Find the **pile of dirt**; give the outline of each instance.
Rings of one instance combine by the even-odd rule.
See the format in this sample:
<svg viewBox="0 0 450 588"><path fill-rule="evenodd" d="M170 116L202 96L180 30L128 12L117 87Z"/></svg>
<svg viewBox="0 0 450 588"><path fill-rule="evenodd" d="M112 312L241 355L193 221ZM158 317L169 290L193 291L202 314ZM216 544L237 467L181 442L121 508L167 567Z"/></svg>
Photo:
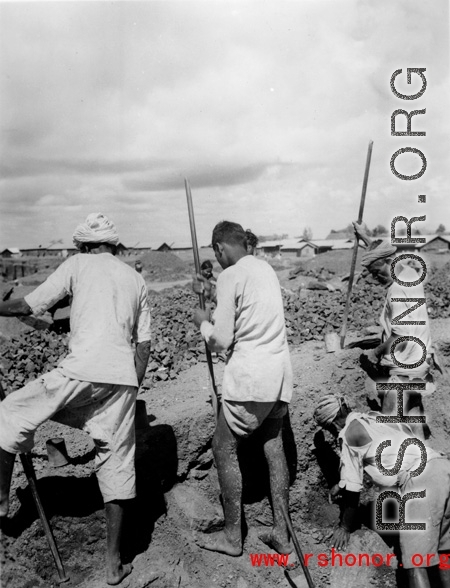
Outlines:
<svg viewBox="0 0 450 588"><path fill-rule="evenodd" d="M140 260L143 266L143 276L148 281L154 280L159 281L179 280L192 277L193 271L193 265L186 262L181 259L175 254L168 252L149 251L135 259Z"/></svg>
<svg viewBox="0 0 450 588"><path fill-rule="evenodd" d="M283 293L285 309L285 316L289 343L297 344L310 340L322 340L326 332L338 332L342 325L342 319L345 307L346 293L339 291L319 290L315 291L304 291L300 294L287 291ZM374 318L380 314L383 303L385 292L380 286L361 280L353 289L348 320L348 329L359 331L373 324Z"/></svg>
<svg viewBox="0 0 450 588"><path fill-rule="evenodd" d="M151 296L154 343L145 382L139 398L145 402L150 428L137 431L137 469L138 499L130 511L126 533L125 561L133 561L133 573L125 584L128 588L172 588L176 586L238 588L289 588L284 568L277 566L252 567L249 555L268 552L257 536L273 523L268 495L267 474L257 435L242 444L240 459L244 476L244 508L247 526L243 556L233 558L202 550L193 541L192 531L216 528L221 525L218 479L210 451L214 420L208 398L209 390L203 342L192 322L192 313L199 301L189 288L175 288ZM395 588L395 569L384 567L320 567L317 562L318 553L330 554L329 533L339 516L339 506L328 503L328 489L337 479L339 458L336 440L318 431L311 417L321 393L340 392L347 395L356 410L376 408L377 399L366 392L364 374L359 365L360 348L327 354L321 339L328 329L339 330L346 296L342 292L283 292L294 375L294 396L285 426L284 442L291 476L291 517L304 553L313 554L310 570L317 587L352 588L371 585L375 588ZM103 588L105 528L101 499L94 475L93 446L87 435L55 423L46 423L38 432L32 456L39 479L38 483L64 562L72 576L71 584L80 588ZM16 466L13 480L11 519L3 534L1 559L2 581L11 588L46 588L56 586L54 566L20 466ZM67 336L51 332L28 331L11 339L1 347L1 375L10 390L54 367L66 350ZM438 375L436 394L424 400L425 410L433 435L430 443L439 450L447 450L450 430L450 391L447 379ZM372 283L359 281L354 290L348 328L358 330L373 323L380 311L385 291ZM430 313L449 315L448 267L433 273L427 285ZM348 552L388 553L391 549L363 525L352 537ZM65 437L71 463L59 469L49 467L44 441L51 437ZM450 366L450 319L431 322L433 341ZM368 505L373 494L370 484L366 484L362 505ZM215 364L216 378L220 382L223 364ZM300 575L302 571L293 568L292 575Z"/></svg>
<svg viewBox="0 0 450 588"><path fill-rule="evenodd" d="M331 272L336 275L342 276L347 274L350 270L353 253L353 249L346 250L329 251L315 256L309 260L299 262L299 266L305 270L303 271L318 272L325 270ZM363 251L360 247L359 247L356 267L360 269L360 261Z"/></svg>
<svg viewBox="0 0 450 588"><path fill-rule="evenodd" d="M160 293L151 292L149 298L151 306L153 344L144 387L149 387L153 381L173 379L181 372L199 361L205 361L205 346L200 334L192 321L193 310L198 306L198 299L190 287L166 289ZM322 341L326 332L340 331L347 293L339 291L317 290L294 292L284 289L283 296L288 339L289 344L296 345L312 340ZM6 367L6 376L11 383L15 378L9 367L14 365L14 373L18 374L15 385L21 385L36 374L51 370L66 351L66 338L55 334L35 331L28 331L18 335L2 346L3 362ZM348 330L359 332L372 325L381 312L386 290L372 281L360 280L353 287L348 323ZM445 317L450 315L450 263L443 268L433 271L426 285L428 309L431 317ZM159 263L163 265L168 258L173 267L186 267L185 263L172 254L155 252Z"/></svg>
<svg viewBox="0 0 450 588"><path fill-rule="evenodd" d="M68 339L67 335L59 335L53 332L47 331L26 330L25 332L0 346L0 371L2 379L6 382L10 390L18 389L41 374L54 369L67 352L67 345Z"/></svg>
<svg viewBox="0 0 450 588"><path fill-rule="evenodd" d="M266 553L267 548L257 537L273 523L268 495L267 473L256 435L242 444L240 458L244 479L244 508L247 527L243 556L233 558L202 550L195 545L192 532L221 526L218 480L210 449L214 421L208 398L207 370L205 364L197 364L179 373L176 379L156 382L138 397L146 403L149 428L137 431L138 502L129 513L125 550L126 561L133 561L133 572L126 584L128 588L171 588L175 586L237 588L290 588L283 569L277 565L252 567L250 554ZM338 447L333 437L318 431L311 417L320 395L328 391L346 393L355 409L368 410L368 400L364 384L364 374L359 365L359 349L346 350L337 354L327 353L322 342L311 341L291 348L294 377L294 396L285 425L284 442L291 476L290 509L293 524L304 552L311 554L310 570L317 587L352 588L371 585L375 588L395 588L395 569L384 567L319 567L317 556L322 553L330 557L330 544L327 537L339 517L339 506L328 502L328 490L338 477ZM84 434L55 423L47 423L38 432L33 457L39 480L39 489L50 517L62 558L72 577L71 584L83 588L103 588L105 535L105 525L100 496L93 474L93 447ZM54 566L21 469L18 465L14 473L11 520L3 535L2 575L9 588L48 588L56 585ZM439 376L436 398L426 400L425 409L433 434L432 445L439 449L445 448L450 430L449 384ZM391 549L364 525L352 538L348 552L390 553ZM49 467L45 451L45 440L52 437L65 437L71 464L58 469ZM446 364L450 363L450 344L447 338L450 325L449 320L432 322L433 339L444 354ZM372 489L367 484L362 504L370 503ZM217 379L221 380L222 366L216 365ZM300 569L291 569L292 576L301 575Z"/></svg>
<svg viewBox="0 0 450 588"><path fill-rule="evenodd" d="M427 307L431 318L444 318L450 316L450 262L447 262L445 265L438 269L432 269L428 278L425 288L427 299Z"/></svg>
<svg viewBox="0 0 450 588"><path fill-rule="evenodd" d="M174 379L178 373L199 361L205 361L205 347L202 337L192 321L193 311L198 305L198 298L190 288L174 288L157 295L152 293L150 297L152 321L152 349L146 377L143 386L148 387L152 381L159 380Z"/></svg>
<svg viewBox="0 0 450 588"><path fill-rule="evenodd" d="M152 382L176 378L179 373L200 361L206 361L205 346L199 331L192 322L193 311L198 305L198 298L189 288L174 288L164 291L160 294L151 293L149 298L151 306L153 343L146 377L143 384L144 388L150 387ZM2 373L9 383L19 387L37 375L53 368L67 351L67 337L53 332L28 330L14 337L0 346L2 358ZM330 330L338 330L342 321L345 299L341 292L310 292L306 299L294 294L284 293L285 314L289 344L297 344L310 340L322 340L324 333ZM352 307L349 319L349 328L358 331L369 325L381 307L383 291L369 284L363 283L362 287L356 289L353 295Z"/></svg>

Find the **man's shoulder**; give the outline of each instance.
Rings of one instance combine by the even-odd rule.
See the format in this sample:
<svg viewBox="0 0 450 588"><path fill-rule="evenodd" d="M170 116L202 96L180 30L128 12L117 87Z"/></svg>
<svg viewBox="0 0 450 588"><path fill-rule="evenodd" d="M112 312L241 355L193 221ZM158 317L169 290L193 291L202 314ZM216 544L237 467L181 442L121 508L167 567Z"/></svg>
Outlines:
<svg viewBox="0 0 450 588"><path fill-rule="evenodd" d="M270 264L266 260L260 259L252 255L247 255L240 260L234 267L238 267L244 272L248 273L255 272L265 272L271 274L275 272Z"/></svg>
<svg viewBox="0 0 450 588"><path fill-rule="evenodd" d="M103 254L90 255L86 254L79 254L72 257L74 263L79 269L90 268L90 271L103 272L116 278L119 280L127 279L129 281L137 283L145 286L145 282L142 276L132 267L117 257L110 254Z"/></svg>

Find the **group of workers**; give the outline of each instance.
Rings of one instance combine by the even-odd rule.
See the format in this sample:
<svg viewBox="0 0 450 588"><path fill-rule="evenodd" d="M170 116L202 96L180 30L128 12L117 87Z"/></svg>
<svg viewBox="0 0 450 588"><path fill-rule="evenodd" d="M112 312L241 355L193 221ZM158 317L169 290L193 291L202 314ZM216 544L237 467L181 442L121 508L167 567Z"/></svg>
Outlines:
<svg viewBox="0 0 450 588"><path fill-rule="evenodd" d="M31 451L35 430L49 418L89 432L96 446L96 472L105 504L107 535L106 582L111 585L119 584L133 569L121 561L120 548L126 502L135 497L135 443L134 422L136 393L146 371L151 346L150 313L145 282L140 273L114 257L119 238L115 225L101 213L93 213L76 229L72 239L81 254L69 258L42 284L25 297L0 302L0 316L23 316L43 313L66 295L72 296L69 353L58 367L13 393L0 403L0 517L7 516L12 472L16 453ZM194 282L195 292L204 292L215 304L215 311L196 309L193 319L211 351L226 354L220 406L212 446L219 479L225 522L222 532L195 535L198 546L234 557L243 552L242 519L242 477L238 460L238 449L243 440L258 429L269 469L273 527L260 536L261 541L280 554L291 554L293 546L284 515L289 511L289 477L282 437L283 423L292 396L293 376L286 333L282 295L277 277L270 264L253 255L258 239L235 222L223 221L216 225L211 236L214 254L223 271L214 279L212 262L205 262ZM427 447L426 469L419 475L414 475L422 456L410 443L399 468L392 472L400 445L407 439L427 437L426 431L401 424L376 422L378 413L354 413L347 398L327 393L319 399L314 415L317 424L339 437L341 448L340 484L330 490L333 497L341 496L341 522L334 532L331 544L338 549L345 549L355 525L364 470L381 486L396 487L402 494L426 490L426 499L407 501L406 518L427 522L426 531L399 531L402 557L410 588L429 588L439 555L450 551L450 465L443 455ZM379 241L372 242L364 226L354 223L356 235L368 246L361 260L367 271L388 289L382 315L383 339L378 347L364 356L361 364L375 382L426 382L425 395L433 391L429 360L416 369L404 370L392 361L390 348L399 336L419 336L432 353L425 304L409 314L414 326L393 325L392 319L411 307L397 298L412 298L392 278L390 269L396 248ZM417 350L408 339L397 346L397 355L404 364L418 363ZM396 390L380 392L381 414L396 414ZM404 414L423 414L422 393L413 391L404 407ZM379 443L391 439L391 446L383 455L384 474L377 470L375 455ZM440 570L440 585L450 588L450 571ZM425 557L421 567L412 563L412 555L424 553L438 558ZM400 271L404 281L411 281L412 268L405 266ZM414 292L414 298L424 294L420 284Z"/></svg>

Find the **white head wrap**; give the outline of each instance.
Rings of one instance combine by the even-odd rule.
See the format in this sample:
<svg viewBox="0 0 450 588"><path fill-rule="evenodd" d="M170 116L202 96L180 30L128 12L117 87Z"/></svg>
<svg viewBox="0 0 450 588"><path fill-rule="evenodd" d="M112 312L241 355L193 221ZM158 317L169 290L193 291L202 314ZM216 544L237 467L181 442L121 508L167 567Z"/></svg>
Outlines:
<svg viewBox="0 0 450 588"><path fill-rule="evenodd" d="M361 264L365 267L369 267L372 262L389 257L396 253L397 250L396 247L387 242L383 241L374 248L370 250L366 250L362 256L361 260Z"/></svg>
<svg viewBox="0 0 450 588"><path fill-rule="evenodd" d="M109 220L106 216L100 213L92 213L86 218L85 222L77 226L73 235L73 244L80 250L82 243L108 243L114 245L118 245L119 241L118 233L114 223Z"/></svg>
<svg viewBox="0 0 450 588"><path fill-rule="evenodd" d="M343 404L349 405L346 396L331 394L326 394L321 399L314 412L313 418L319 426L325 426L331 424L337 416Z"/></svg>

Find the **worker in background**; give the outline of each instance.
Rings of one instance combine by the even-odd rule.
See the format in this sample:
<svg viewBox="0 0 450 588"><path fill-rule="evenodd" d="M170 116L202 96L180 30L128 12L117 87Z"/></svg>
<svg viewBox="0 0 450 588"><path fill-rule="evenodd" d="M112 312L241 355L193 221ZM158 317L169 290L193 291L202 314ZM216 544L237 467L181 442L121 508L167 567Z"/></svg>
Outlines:
<svg viewBox="0 0 450 588"><path fill-rule="evenodd" d="M213 273L213 263L209 260L205 260L200 267L201 272L200 277L207 281L204 283L208 285L204 289L204 294L206 299L211 302L216 302L216 288L217 280Z"/></svg>
<svg viewBox="0 0 450 588"><path fill-rule="evenodd" d="M73 241L81 253L69 258L42 284L25 297L0 303L0 316L24 316L43 313L68 294L73 297L70 314L71 331L68 354L58 367L9 395L0 404L0 516L7 516L11 478L16 454L32 451L35 430L49 419L82 429L90 434L96 447L95 467L100 488L105 504L107 545L106 580L109 585L119 584L131 571L131 564L121 564L120 547L126 502L136 496L134 459L135 451L135 436L134 421L137 390L144 377L150 352L150 311L145 283L142 277L130 267L114 256L119 239L115 225L101 213L93 213L74 230Z"/></svg>
<svg viewBox="0 0 450 588"><path fill-rule="evenodd" d="M417 324L393 324L392 320L414 306L415 302L405 302L406 298L425 298L424 288L422 283L409 287L401 285L391 276L391 265L396 253L396 248L389 243L381 240L372 240L369 236L365 225L354 222L355 233L368 246L362 256L361 263L376 280L386 288L386 298L380 318L382 329L382 343L361 357L361 364L374 382L385 382L426 383L425 391L408 392L404 397L404 415L424 414L422 396L429 396L435 389L431 369L433 363L430 327L426 304L423 304L408 314L404 321L415 321ZM383 414L397 414L397 390L379 392ZM396 265L396 275L400 281L411 283L418 280L418 271L399 261ZM399 363L412 367L402 367L395 364L391 355L391 347L398 337L414 337L420 340L426 348L427 354L425 361L421 361L423 349L411 339L398 343L395 348L395 357ZM420 426L412 427L416 435L423 438L429 436L429 428Z"/></svg>
<svg viewBox="0 0 450 588"><path fill-rule="evenodd" d="M256 255L256 248L258 244L258 237L249 229L248 229L244 232L246 232L247 244L247 253L250 255Z"/></svg>
<svg viewBox="0 0 450 588"><path fill-rule="evenodd" d="M217 280L217 306L211 322L209 311L198 309L193 317L211 352L229 352L224 371L222 390L222 402L213 441L213 451L218 472L225 518L225 531L197 536L196 541L200 547L238 557L243 549L241 521L242 503L242 477L237 456L237 450L243 438L250 436L257 429L261 430L265 456L269 467L274 524L271 531L260 536L261 541L279 553L290 553L292 548L282 510L288 511L289 476L282 440L282 425L292 394L292 371L286 336L283 305L279 283L276 274L269 264L247 254L247 234L239 224L223 221L213 229L212 243L217 260L223 269ZM201 283L193 286L202 287L209 282L200 276Z"/></svg>

